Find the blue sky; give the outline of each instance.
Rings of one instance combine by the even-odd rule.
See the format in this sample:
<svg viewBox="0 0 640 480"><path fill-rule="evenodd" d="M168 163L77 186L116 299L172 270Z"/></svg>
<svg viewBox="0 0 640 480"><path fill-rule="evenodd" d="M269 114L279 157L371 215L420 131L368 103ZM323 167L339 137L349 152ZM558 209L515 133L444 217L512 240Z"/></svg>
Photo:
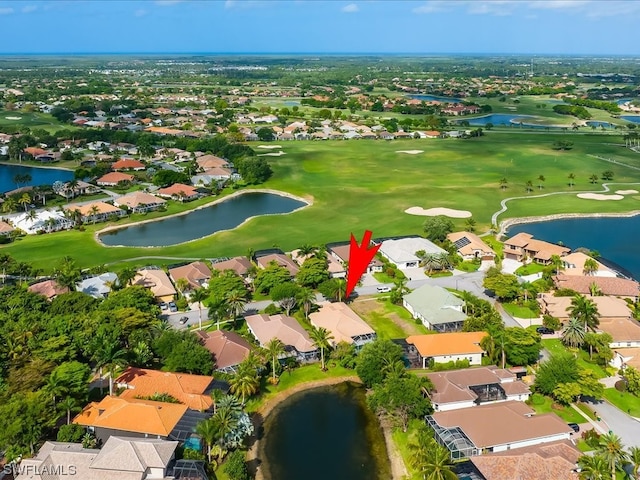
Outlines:
<svg viewBox="0 0 640 480"><path fill-rule="evenodd" d="M446 53L516 53L537 54L640 55L637 27L640 23L640 1L636 0L434 0L430 1L338 0L200 0L0 0L0 53L180 53L195 52L218 53L413 53L417 54Z"/></svg>

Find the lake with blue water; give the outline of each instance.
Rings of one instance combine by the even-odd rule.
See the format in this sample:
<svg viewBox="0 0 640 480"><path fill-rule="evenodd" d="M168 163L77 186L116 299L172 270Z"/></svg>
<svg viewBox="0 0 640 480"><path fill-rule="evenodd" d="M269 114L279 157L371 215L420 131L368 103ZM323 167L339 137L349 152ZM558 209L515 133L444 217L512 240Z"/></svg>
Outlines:
<svg viewBox="0 0 640 480"><path fill-rule="evenodd" d="M587 120L586 125L590 127L594 127L601 128L599 127L610 128L614 128L614 125L608 122L604 121L588 121Z"/></svg>
<svg viewBox="0 0 640 480"><path fill-rule="evenodd" d="M232 229L238 226L249 218L262 215L281 214L289 213L307 205L305 202L273 193L255 192L247 192L210 206L191 211L185 214L146 223L142 223L100 234L100 241L109 246L130 246L134 247L155 246L167 246L177 244L204 237L220 231Z"/></svg>
<svg viewBox="0 0 640 480"><path fill-rule="evenodd" d="M376 416L366 405L365 387L351 383L344 383L329 387L322 387L291 395L267 416L263 426L264 435L260 442L258 455L262 463L260 468L266 480L388 480L392 477L383 433Z"/></svg>
<svg viewBox="0 0 640 480"><path fill-rule="evenodd" d="M25 184L17 185L14 181L15 175L30 175L32 179L26 185L32 186L47 185L51 185L57 181L61 181L65 182L73 179L74 175L74 171L51 168L41 168L28 166L0 164L0 192L5 192L13 190L19 187L25 186Z"/></svg>
<svg viewBox="0 0 640 480"><path fill-rule="evenodd" d="M414 95L409 95L410 98L419 100L427 102L438 101L436 102L451 103L462 103L463 100L458 98L437 96L425 94L416 94Z"/></svg>
<svg viewBox="0 0 640 480"><path fill-rule="evenodd" d="M640 123L640 115L621 115L619 118L626 121L634 123Z"/></svg>
<svg viewBox="0 0 640 480"><path fill-rule="evenodd" d="M553 220L549 221L514 225L508 229L508 237L521 232L532 234L535 238L555 243L561 242L572 249L583 247L598 251L603 258L611 261L625 269L636 279L640 279L640 248L638 248L638 232L640 232L640 216L623 218L619 217L593 218L574 218Z"/></svg>

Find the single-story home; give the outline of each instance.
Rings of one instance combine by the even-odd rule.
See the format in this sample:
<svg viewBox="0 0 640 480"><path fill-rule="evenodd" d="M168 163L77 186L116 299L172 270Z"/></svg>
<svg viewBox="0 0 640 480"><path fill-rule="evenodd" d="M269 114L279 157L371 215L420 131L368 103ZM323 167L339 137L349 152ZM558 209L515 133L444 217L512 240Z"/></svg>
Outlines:
<svg viewBox="0 0 640 480"><path fill-rule="evenodd" d="M117 161L110 166L113 171L128 170L141 171L146 169L145 164L137 160L133 159L125 158L126 159L121 159Z"/></svg>
<svg viewBox="0 0 640 480"><path fill-rule="evenodd" d="M318 358L318 349L310 338L308 333L298 322L295 318L279 314L277 315L258 314L245 317L246 322L250 332L258 341L263 348L274 338L277 338L284 344L287 355L296 357L300 361L311 361Z"/></svg>
<svg viewBox="0 0 640 480"><path fill-rule="evenodd" d="M407 237L409 238L392 239L383 241L379 251L380 254L400 269L406 269L419 267L420 259L415 253L419 251L423 251L428 254L447 254L447 252L430 241L420 237Z"/></svg>
<svg viewBox="0 0 640 480"><path fill-rule="evenodd" d="M455 245L458 254L465 260L473 260L477 259L484 260L494 260L496 254L482 239L475 234L470 232L463 231L448 234L447 239Z"/></svg>
<svg viewBox="0 0 640 480"><path fill-rule="evenodd" d="M613 277L617 276L615 272L595 259L581 252L574 252L570 254L562 257L563 266L562 275L581 276L592 276ZM590 259L596 262L597 270L593 272L587 272L584 268L585 262Z"/></svg>
<svg viewBox="0 0 640 480"><path fill-rule="evenodd" d="M137 273L132 283L134 285L138 285L149 288L158 302L169 302L173 300L177 292L167 274L162 269L156 269L146 268L137 271Z"/></svg>
<svg viewBox="0 0 640 480"><path fill-rule="evenodd" d="M527 259L531 259L536 262L545 265L549 264L552 256L556 255L562 257L570 253L570 249L562 246L539 240L533 239L532 235L522 232L508 239L504 242L503 253L505 259L511 259L519 261L524 261Z"/></svg>
<svg viewBox="0 0 640 480"><path fill-rule="evenodd" d="M329 260L335 259L343 265L348 264L350 253L350 243L345 244L339 244L327 245L327 249L330 254ZM373 258L367 267L366 273L382 272L384 265L380 260ZM346 272L341 276L346 276ZM338 269L335 266L334 269Z"/></svg>
<svg viewBox="0 0 640 480"><path fill-rule="evenodd" d="M142 213L158 209L166 204L166 200L145 192L137 191L119 197L114 200L114 205L121 207L128 207L133 213Z"/></svg>
<svg viewBox="0 0 640 480"><path fill-rule="evenodd" d="M174 284L181 278L186 280L189 284L189 289L196 289L204 287L207 288L207 282L211 279L212 273L207 264L201 261L196 261L182 266L169 269L169 275Z"/></svg>
<svg viewBox="0 0 640 480"><path fill-rule="evenodd" d="M64 216L64 214L58 210L50 211L44 210L36 212L33 218L31 214L24 212L14 217L12 220L14 227L23 231L29 234L35 234L41 231L49 233L55 231L72 228L75 223Z"/></svg>
<svg viewBox="0 0 640 480"><path fill-rule="evenodd" d="M631 318L631 312L626 301L620 298L609 296L588 296L589 300L593 301L596 306L601 318ZM570 315L567 309L570 308L573 297L557 297L548 293L540 293L537 299L541 309L541 313L550 315L564 321L569 319Z"/></svg>
<svg viewBox="0 0 640 480"><path fill-rule="evenodd" d="M586 295L590 294L592 288L596 288L600 294L626 298L637 301L640 293L640 284L633 280L615 277L591 276L579 276L565 275L562 273L552 278L557 289L569 289L581 294Z"/></svg>
<svg viewBox="0 0 640 480"><path fill-rule="evenodd" d="M8 223L4 221L0 221L0 236L6 236L12 233L15 229L13 226Z"/></svg>
<svg viewBox="0 0 640 480"><path fill-rule="evenodd" d="M109 172L96 180L97 185L104 186L117 186L121 184L128 183L132 183L136 178L132 175L119 172Z"/></svg>
<svg viewBox="0 0 640 480"><path fill-rule="evenodd" d="M441 332L454 331L460 330L467 317L462 311L465 302L442 287L426 284L403 297L403 305L411 314L415 318L420 320L427 328Z"/></svg>
<svg viewBox="0 0 640 480"><path fill-rule="evenodd" d="M361 347L365 344L374 341L377 337L375 331L351 309L343 302L325 302L320 305L319 311L309 314L309 320L312 325L317 328L326 328L333 338L331 342L334 346L340 342L352 344L357 348Z"/></svg>
<svg viewBox="0 0 640 480"><path fill-rule="evenodd" d="M526 401L531 393L529 387L512 373L507 370L494 367L475 368L428 373L427 376L435 387L429 395L435 411L445 411L478 406L483 404L514 400L519 401Z"/></svg>
<svg viewBox="0 0 640 480"><path fill-rule="evenodd" d="M256 261L259 267L265 269L273 262L282 267L288 270L291 276L295 276L299 272L299 267L291 258L284 254L270 254L256 257Z"/></svg>
<svg viewBox="0 0 640 480"><path fill-rule="evenodd" d="M80 205L76 204L72 204L64 207L67 211L74 212L78 211L83 222L96 222L108 220L111 215L121 217L127 214L125 211L105 202L99 201L89 203Z"/></svg>
<svg viewBox="0 0 640 480"><path fill-rule="evenodd" d="M211 352L214 357L216 371L227 373L234 373L238 365L248 357L253 348L249 342L237 333L223 330L218 330L211 332L207 332L197 329L196 333L204 347Z"/></svg>
<svg viewBox="0 0 640 480"><path fill-rule="evenodd" d="M483 356L485 352L480 345L481 340L488 334L485 332L453 332L449 333L418 335L414 335L407 337L406 342L414 346L418 352L423 368L427 368L430 361L437 363L446 363L451 361L468 360L471 365L481 365Z"/></svg>
<svg viewBox="0 0 640 480"><path fill-rule="evenodd" d="M453 460L480 455L487 453L506 451L546 443L569 440L573 430L567 423L554 413L538 414L523 402L517 401L509 401L468 408L438 412L427 417L427 423L434 430L436 441L448 449Z"/></svg>
<svg viewBox="0 0 640 480"><path fill-rule="evenodd" d="M212 262L212 269L222 272L226 270L233 270L237 274L244 279L247 279L254 266L248 258L244 257L235 257L228 260L217 262Z"/></svg>
<svg viewBox="0 0 640 480"><path fill-rule="evenodd" d="M183 201L189 201L194 200L199 197L199 193L195 187L188 185L177 183L168 187L162 188L155 192L157 196Z"/></svg>
<svg viewBox="0 0 640 480"><path fill-rule="evenodd" d="M620 318L600 318L598 329L600 332L604 332L610 334L613 340L609 345L613 349L628 348L636 348L640 347L640 324L633 318Z"/></svg>
<svg viewBox="0 0 640 480"><path fill-rule="evenodd" d="M33 284L28 287L28 291L45 296L49 301L53 300L53 299L62 294L69 292L69 288L60 286L55 280L45 280Z"/></svg>
<svg viewBox="0 0 640 480"><path fill-rule="evenodd" d="M206 154L208 155L203 155L197 158L196 162L200 169L204 171L214 168L227 167L230 163L224 159L210 154Z"/></svg>
<svg viewBox="0 0 640 480"><path fill-rule="evenodd" d="M118 279L116 274L112 272L107 272L102 274L84 279L76 285L77 290L98 299L106 298L111 291L113 285L117 284Z"/></svg>

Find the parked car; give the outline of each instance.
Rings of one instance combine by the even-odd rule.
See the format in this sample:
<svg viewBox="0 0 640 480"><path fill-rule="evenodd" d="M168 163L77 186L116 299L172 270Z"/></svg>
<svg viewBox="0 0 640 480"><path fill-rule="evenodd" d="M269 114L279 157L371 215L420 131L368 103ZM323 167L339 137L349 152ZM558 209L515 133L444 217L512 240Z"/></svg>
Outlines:
<svg viewBox="0 0 640 480"><path fill-rule="evenodd" d="M380 286L376 288L379 293L387 293L391 291L391 287L387 286Z"/></svg>
<svg viewBox="0 0 640 480"><path fill-rule="evenodd" d="M184 316L179 319L179 324L183 325L187 323L189 319L187 316Z"/></svg>
<svg viewBox="0 0 640 480"><path fill-rule="evenodd" d="M162 311L167 310L168 306L166 302L163 302L159 304L160 307Z"/></svg>
<svg viewBox="0 0 640 480"><path fill-rule="evenodd" d="M168 306L171 313L172 312L177 312L178 310L177 306L176 306L175 302L169 302Z"/></svg>
<svg viewBox="0 0 640 480"><path fill-rule="evenodd" d="M573 429L576 433L580 431L579 425L576 423L568 423L568 426Z"/></svg>
<svg viewBox="0 0 640 480"><path fill-rule="evenodd" d="M536 328L536 332L540 334L553 334L555 333L554 330L548 328L543 326L540 326Z"/></svg>

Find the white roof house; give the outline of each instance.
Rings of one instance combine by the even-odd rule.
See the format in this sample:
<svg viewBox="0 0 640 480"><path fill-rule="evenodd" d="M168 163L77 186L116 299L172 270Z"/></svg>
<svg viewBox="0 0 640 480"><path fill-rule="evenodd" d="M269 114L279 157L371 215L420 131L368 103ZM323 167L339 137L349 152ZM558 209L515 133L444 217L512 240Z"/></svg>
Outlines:
<svg viewBox="0 0 640 480"><path fill-rule="evenodd" d="M63 213L59 211L53 211L43 210L32 214L29 212L22 213L12 218L11 220L15 228L22 230L28 234L35 234L40 230L49 232L73 227L73 222L65 217Z"/></svg>
<svg viewBox="0 0 640 480"><path fill-rule="evenodd" d="M116 274L112 272L108 272L92 277L83 280L77 284L77 291L80 291L95 298L104 298L111 292L111 286L115 284L118 279Z"/></svg>
<svg viewBox="0 0 640 480"><path fill-rule="evenodd" d="M420 237L411 237L409 238L395 239L383 241L379 253L381 254L391 262L401 269L415 268L419 266L420 259L414 254L418 251L423 251L428 254L438 254L447 252L430 241Z"/></svg>

